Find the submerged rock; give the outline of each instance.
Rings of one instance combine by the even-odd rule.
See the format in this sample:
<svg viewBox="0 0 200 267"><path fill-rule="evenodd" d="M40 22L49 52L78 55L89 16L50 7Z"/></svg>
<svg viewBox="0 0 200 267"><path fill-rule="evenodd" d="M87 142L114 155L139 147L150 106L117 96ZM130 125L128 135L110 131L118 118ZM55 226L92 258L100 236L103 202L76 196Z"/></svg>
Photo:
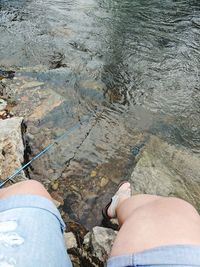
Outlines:
<svg viewBox="0 0 200 267"><path fill-rule="evenodd" d="M192 204L200 211L200 159L198 156L183 148L178 148L165 142L158 138L154 136L152 136L149 141L144 148L138 159L137 164L131 176L131 180L133 187L133 191L136 192L154 194L166 196L176 196L186 200Z"/></svg>
<svg viewBox="0 0 200 267"><path fill-rule="evenodd" d="M23 143L22 138L21 126L23 118L10 118L12 119L0 120L0 130L1 128L0 135L0 176L2 180L4 180L9 176L17 169L22 166L22 164L24 160L24 147ZM24 172L21 172L15 180L15 181L24 180L26 179Z"/></svg>

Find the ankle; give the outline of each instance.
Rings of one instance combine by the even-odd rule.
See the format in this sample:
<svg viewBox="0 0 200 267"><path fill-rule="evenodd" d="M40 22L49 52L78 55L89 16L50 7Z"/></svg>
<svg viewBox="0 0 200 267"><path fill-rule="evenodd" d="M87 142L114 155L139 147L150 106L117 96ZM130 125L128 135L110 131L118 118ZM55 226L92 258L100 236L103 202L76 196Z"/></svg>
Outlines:
<svg viewBox="0 0 200 267"><path fill-rule="evenodd" d="M123 208L127 205L126 204L130 198L129 196L128 198L120 199L116 207L116 214L118 214L121 209L125 209Z"/></svg>

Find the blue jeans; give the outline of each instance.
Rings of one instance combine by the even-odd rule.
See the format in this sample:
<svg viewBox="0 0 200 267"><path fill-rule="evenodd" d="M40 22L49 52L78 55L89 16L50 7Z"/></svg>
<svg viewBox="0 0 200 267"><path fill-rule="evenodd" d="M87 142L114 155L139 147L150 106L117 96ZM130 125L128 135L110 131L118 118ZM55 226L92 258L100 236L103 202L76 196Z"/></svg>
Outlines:
<svg viewBox="0 0 200 267"><path fill-rule="evenodd" d="M0 267L72 267L72 265L66 250L64 243L63 233L65 225L61 217L59 212L52 202L43 197L32 195L18 195L5 198L0 200Z"/></svg>
<svg viewBox="0 0 200 267"><path fill-rule="evenodd" d="M141 267L193 267L200 266L200 246L196 245L172 245L168 246L162 246L151 249L145 250L141 252L137 253L124 255L120 256L112 257L108 260L107 267L136 267L134 266Z"/></svg>

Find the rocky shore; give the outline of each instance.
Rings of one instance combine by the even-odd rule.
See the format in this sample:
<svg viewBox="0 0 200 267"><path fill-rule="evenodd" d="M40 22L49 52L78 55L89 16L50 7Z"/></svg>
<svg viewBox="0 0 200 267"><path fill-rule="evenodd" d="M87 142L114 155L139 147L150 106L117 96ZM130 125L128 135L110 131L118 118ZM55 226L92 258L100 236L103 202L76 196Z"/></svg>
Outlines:
<svg viewBox="0 0 200 267"><path fill-rule="evenodd" d="M44 83L32 78L22 76L10 77L5 75L0 77L0 160L0 172L1 182L9 176L17 169L27 162L30 158L41 150L41 143L43 148L50 143L56 137L60 134L58 125L55 123L58 130L56 134L51 129L51 125L45 124L45 128L42 128L45 118L48 122L48 117L51 112L56 111L65 103L65 99L50 88L46 88ZM129 158L132 168L131 172L120 173L122 181L125 179L131 181L133 193L144 193L157 194L165 196L177 196L191 202L200 212L200 159L198 155L182 147L169 144L157 136L137 133L139 134L133 138L137 139L137 143L142 145L134 147L133 156ZM70 179L67 185L62 183L59 179L61 177L66 179L69 171L66 171L69 161L60 163L65 165L64 169L54 166L51 157L47 156L43 161L37 161L28 169L24 172L22 172L15 178L14 182L29 179L35 179L43 183L52 196L64 219L67 225L65 236L66 246L74 266L103 266L107 259L114 239L117 233L116 222L108 224L102 223L92 227L90 231L83 225L76 221L76 215L70 210L65 208L65 204L66 198L69 202L73 198L77 198L77 204L80 197L76 184L70 183ZM107 176L102 175L99 179L98 185L101 190L100 197L105 194L109 183ZM88 198L91 202L88 201L88 208L92 217L93 216L92 205L92 200L98 196L90 194ZM75 167L70 169L74 177L79 167L78 162L76 162ZM64 199L62 192L66 191L67 186L73 189L72 193L67 192ZM100 203L101 207L111 196L110 192ZM90 173L89 179L97 176L97 168ZM121 168L126 166L122 161L117 167L121 172ZM77 146L77 140L73 140L72 146ZM68 154L67 158L73 158L74 154Z"/></svg>

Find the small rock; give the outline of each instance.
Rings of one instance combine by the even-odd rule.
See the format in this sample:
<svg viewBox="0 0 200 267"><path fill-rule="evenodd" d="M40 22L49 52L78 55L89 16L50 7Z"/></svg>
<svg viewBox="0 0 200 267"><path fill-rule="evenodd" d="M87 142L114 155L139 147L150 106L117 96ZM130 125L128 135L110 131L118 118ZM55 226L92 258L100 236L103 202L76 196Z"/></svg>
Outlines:
<svg viewBox="0 0 200 267"><path fill-rule="evenodd" d="M9 113L10 118L11 117L15 116L14 115L14 114L11 110Z"/></svg>
<svg viewBox="0 0 200 267"><path fill-rule="evenodd" d="M61 215L62 217L66 214L65 213L62 209L61 211Z"/></svg>
<svg viewBox="0 0 200 267"><path fill-rule="evenodd" d="M91 253L91 257L95 257L102 262L105 262L107 259L111 251L112 246L117 233L117 232L111 229L107 228L99 227L97 226L93 228L92 231L85 235L87 236L84 237L84 242L83 243L85 250Z"/></svg>
<svg viewBox="0 0 200 267"><path fill-rule="evenodd" d="M91 176L92 177L96 177L97 173L95 170L91 171L90 177Z"/></svg>
<svg viewBox="0 0 200 267"><path fill-rule="evenodd" d="M68 232L66 233L66 232L64 233L65 245L67 249L77 248L78 246L77 247L77 242L75 236L72 232Z"/></svg>
<svg viewBox="0 0 200 267"><path fill-rule="evenodd" d="M79 187L75 185L71 185L70 188L73 192L79 192Z"/></svg>
<svg viewBox="0 0 200 267"><path fill-rule="evenodd" d="M54 181L52 181L51 184L51 188L56 191L57 190L59 186L59 182L56 180Z"/></svg>
<svg viewBox="0 0 200 267"><path fill-rule="evenodd" d="M104 177L102 177L100 184L101 187L105 187L109 181L108 178Z"/></svg>
<svg viewBox="0 0 200 267"><path fill-rule="evenodd" d="M2 111L6 108L7 104L7 102L5 100L1 99L0 100L0 111Z"/></svg>
<svg viewBox="0 0 200 267"><path fill-rule="evenodd" d="M0 116L3 116L6 111L5 110L1 110L0 112Z"/></svg>
<svg viewBox="0 0 200 267"><path fill-rule="evenodd" d="M6 117L7 113L5 110L1 110L3 111L0 111L0 118L2 118Z"/></svg>
<svg viewBox="0 0 200 267"><path fill-rule="evenodd" d="M60 203L60 205L64 205L64 201L62 197L55 191L52 191L51 193L51 197L56 201Z"/></svg>

